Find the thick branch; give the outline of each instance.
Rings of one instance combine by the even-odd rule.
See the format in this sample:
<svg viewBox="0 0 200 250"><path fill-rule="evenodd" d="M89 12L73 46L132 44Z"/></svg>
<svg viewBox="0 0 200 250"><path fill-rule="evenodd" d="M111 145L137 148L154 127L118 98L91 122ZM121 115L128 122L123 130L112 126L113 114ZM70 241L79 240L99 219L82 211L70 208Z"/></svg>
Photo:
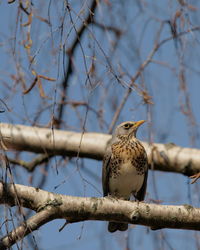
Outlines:
<svg viewBox="0 0 200 250"><path fill-rule="evenodd" d="M52 131L51 129L24 126L20 125L14 125L2 123L0 127L1 138L3 146L10 150L11 149L41 153L70 156L77 156L79 151L79 157L85 157L100 160L102 159L105 151L106 145L111 136L107 134L93 133L86 133L85 132L81 140L81 133L57 130ZM148 143L142 142L147 152L150 164L157 170L181 173L189 176L198 172L200 172L200 150L198 149L184 148L170 144L157 144L149 145Z"/></svg>
<svg viewBox="0 0 200 250"><path fill-rule="evenodd" d="M200 230L200 209L187 205L180 206L148 204L141 202L140 203L136 202L117 200L110 198L91 198L75 197L57 194L31 187L15 184L16 185L10 184L0 183L0 203L12 206L20 203L21 206L31 209L38 213L29 219L20 226L1 239L2 246L10 246L29 233L37 229L42 225L50 221L58 218L65 219L69 222L76 222L86 220L96 220L107 221L126 222L132 224L138 224L148 226L154 229L169 228L183 229Z"/></svg>

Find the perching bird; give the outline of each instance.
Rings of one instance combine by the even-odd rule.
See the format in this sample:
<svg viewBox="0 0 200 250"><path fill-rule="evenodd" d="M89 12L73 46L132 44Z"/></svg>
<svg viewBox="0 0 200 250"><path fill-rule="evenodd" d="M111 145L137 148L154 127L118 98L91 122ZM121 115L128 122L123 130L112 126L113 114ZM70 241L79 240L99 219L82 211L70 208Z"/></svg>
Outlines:
<svg viewBox="0 0 200 250"><path fill-rule="evenodd" d="M112 136L111 140L108 144L105 155L103 161L102 180L103 188L103 192L104 196L109 196L121 199L128 200L130 199L131 193L139 201L144 200L146 189L148 172L147 155L145 150L143 146L140 141L136 139L136 133L139 126L146 121L143 120L135 122L130 121L124 122L117 126ZM128 229L128 223L123 223L109 222L108 227L108 231L113 232L118 231L116 230L124 231Z"/></svg>

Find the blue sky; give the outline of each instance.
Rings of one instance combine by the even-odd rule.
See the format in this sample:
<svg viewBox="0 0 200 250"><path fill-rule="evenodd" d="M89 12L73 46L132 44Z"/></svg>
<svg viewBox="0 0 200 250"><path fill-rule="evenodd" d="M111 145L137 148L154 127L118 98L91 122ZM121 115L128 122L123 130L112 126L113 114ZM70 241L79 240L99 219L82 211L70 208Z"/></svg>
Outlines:
<svg viewBox="0 0 200 250"><path fill-rule="evenodd" d="M161 22L172 20L177 10L182 10L182 16L177 22L178 33L200 24L199 15L199 4L195 1L188 1L189 6L180 6L178 2L170 1L125 1L104 1L99 5L95 15L96 20L106 26L113 26L123 31L121 38L116 38L113 32L100 29L93 25L86 31L75 53L74 60L74 73L69 82L67 100L84 101L97 111L102 110L101 122L93 111L89 110L86 121L86 131L107 132L114 113L125 93L127 85L139 66L148 56L154 45ZM18 7L18 1L8 5L6 0L0 2L0 69L1 75L0 96L12 111L1 114L1 121L16 124L32 125L39 109L47 107L35 124L39 126L46 126L50 124L53 114L53 104L60 99L60 86L65 70L66 55L62 51L68 48L73 40L75 34L74 27L65 8L64 1L33 1L33 19L31 27L20 26L27 21L27 17ZM200 91L199 76L199 31L191 32L177 41L172 40L164 44L157 52L150 63L136 83L141 88L147 90L154 104L149 107L151 112L147 114L147 108L138 92L133 90L117 122L144 119L148 121L138 132L138 139L148 141L150 136L154 142L166 143L171 142L184 147L200 147L199 130L200 117L199 112L200 102L199 95ZM154 232L145 227L139 226L130 229L128 233L108 234L105 222L87 222L68 225L60 234L58 230L63 224L64 220L58 220L45 225L38 231L34 233L40 249L64 249L68 248L83 249L125 249L127 242L127 236L130 249L190 249L196 249L196 235L193 231L175 230L162 230ZM77 171L75 162L68 163L63 161L59 167L57 176L55 168L55 160L50 161L47 169L48 177L43 188L49 191L78 196L102 196L101 185L101 162L87 159L79 160L79 171ZM190 185L188 178L177 174L150 171L146 200L159 199L165 204L191 204L199 207L199 184ZM74 108L67 104L64 115L64 121L62 129L81 131L86 109L85 107ZM16 82L12 76L24 78L27 88L35 78L31 72L33 69L39 74L57 79L53 82L42 80L42 85L48 98L41 98L37 85L28 95L23 95L22 81ZM90 1L70 1L72 17L76 28L80 27L82 20L87 13ZM29 185L29 174L19 167L13 167L17 183ZM34 63L30 65L26 50L23 45L29 29L33 43L29 53L35 58ZM182 113L181 108L186 108L186 98L188 98L196 124L191 126L191 119ZM91 77L92 87L87 81L86 70L90 68L92 62L95 62L95 77ZM160 40L171 36L170 27L166 22L160 35ZM43 175L42 169L38 167L35 172L33 185L37 186ZM181 90L180 75L181 70L185 73L186 91ZM124 82L124 86L118 83L110 69L111 64L112 69L118 76L123 72L121 78ZM30 153L22 153L20 157L27 160L33 159L34 155ZM51 21L51 27L35 16L41 16ZM109 59L110 66L106 59L106 55ZM64 23L62 30L60 25ZM57 157L58 163L61 157Z"/></svg>

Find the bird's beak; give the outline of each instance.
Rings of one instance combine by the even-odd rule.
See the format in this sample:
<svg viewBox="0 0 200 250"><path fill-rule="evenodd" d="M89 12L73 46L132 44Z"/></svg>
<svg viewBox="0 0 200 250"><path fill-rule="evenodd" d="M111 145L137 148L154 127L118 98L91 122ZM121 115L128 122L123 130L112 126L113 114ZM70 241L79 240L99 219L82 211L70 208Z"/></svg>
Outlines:
<svg viewBox="0 0 200 250"><path fill-rule="evenodd" d="M145 122L147 122L145 120L141 120L136 122L135 121L134 127L137 128Z"/></svg>

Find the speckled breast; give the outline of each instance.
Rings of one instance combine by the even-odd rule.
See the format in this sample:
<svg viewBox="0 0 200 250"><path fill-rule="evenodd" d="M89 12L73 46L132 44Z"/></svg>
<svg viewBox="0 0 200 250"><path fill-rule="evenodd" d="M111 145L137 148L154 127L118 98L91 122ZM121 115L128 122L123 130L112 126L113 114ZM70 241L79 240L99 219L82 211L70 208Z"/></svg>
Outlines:
<svg viewBox="0 0 200 250"><path fill-rule="evenodd" d="M110 168L109 189L111 194L117 197L125 199L129 199L131 194L135 195L141 188L144 180L144 177L147 166L147 158L145 150L140 142L135 139L123 141L112 144L112 154L110 164Z"/></svg>
<svg viewBox="0 0 200 250"><path fill-rule="evenodd" d="M146 152L142 144L135 138L131 138L130 140L122 140L112 145L112 168L111 166L112 171L111 171L114 175L118 175L120 171L121 172L124 165L126 166L130 164L132 168L136 168L137 174L142 176L145 172L147 167L147 157Z"/></svg>

